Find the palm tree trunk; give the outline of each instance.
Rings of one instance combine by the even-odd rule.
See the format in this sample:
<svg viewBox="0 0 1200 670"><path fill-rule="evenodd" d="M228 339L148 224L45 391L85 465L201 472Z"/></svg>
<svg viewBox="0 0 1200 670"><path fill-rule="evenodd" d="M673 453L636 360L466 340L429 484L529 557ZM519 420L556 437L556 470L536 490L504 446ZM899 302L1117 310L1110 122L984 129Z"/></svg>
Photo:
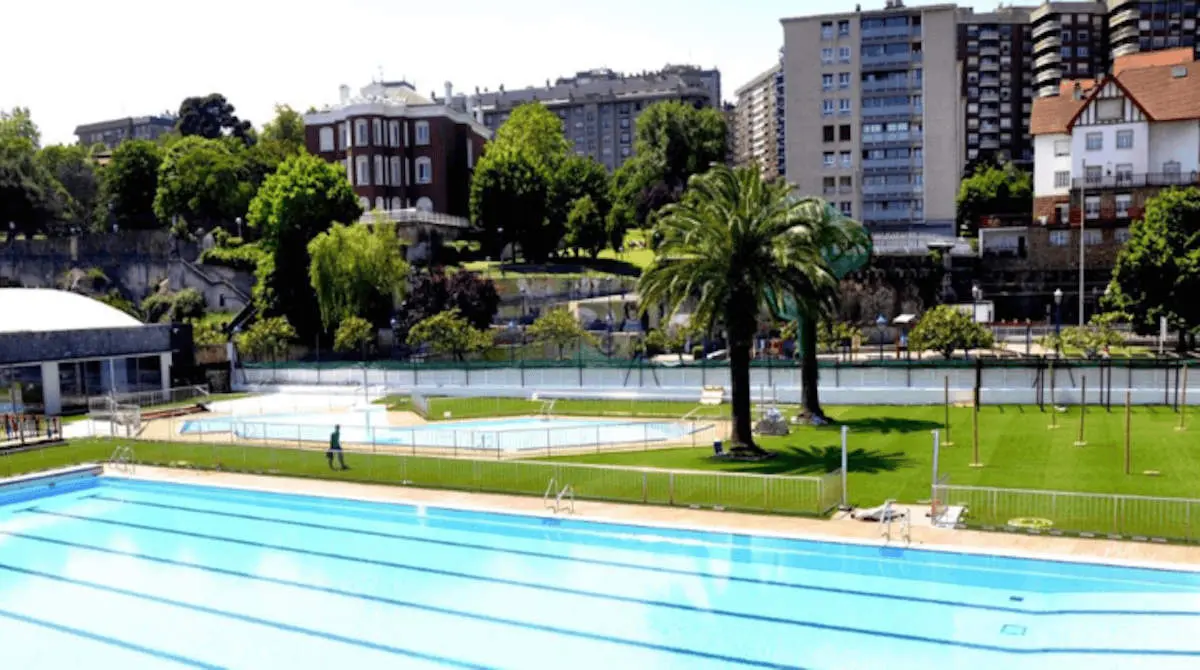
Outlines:
<svg viewBox="0 0 1200 670"><path fill-rule="evenodd" d="M732 428L731 443L754 450L758 449L753 440L751 416L750 353L750 338L731 337L730 346L730 364L732 400L731 406L732 420Z"/></svg>
<svg viewBox="0 0 1200 670"><path fill-rule="evenodd" d="M803 414L811 423L824 423L826 418L820 404L818 387L817 328L816 318L801 318L800 328L802 352L801 371L802 397L802 406Z"/></svg>

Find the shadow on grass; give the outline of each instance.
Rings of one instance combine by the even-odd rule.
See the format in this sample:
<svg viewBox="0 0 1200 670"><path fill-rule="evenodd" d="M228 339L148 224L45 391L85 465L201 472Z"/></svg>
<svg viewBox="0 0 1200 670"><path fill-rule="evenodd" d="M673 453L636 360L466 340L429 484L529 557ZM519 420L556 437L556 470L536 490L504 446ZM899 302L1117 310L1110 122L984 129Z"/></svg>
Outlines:
<svg viewBox="0 0 1200 670"><path fill-rule="evenodd" d="M824 429L839 431L841 425L848 426L853 433L907 433L936 430L943 427L940 422L917 419L912 419L892 417L870 417L859 419L851 419L831 424Z"/></svg>
<svg viewBox="0 0 1200 670"><path fill-rule="evenodd" d="M787 474L806 475L832 473L841 467L841 450L839 446L788 447L774 450L777 456L769 460L753 463L747 463L742 467L731 469L738 472L760 474ZM847 454L848 472L875 474L883 472L892 472L911 465L911 460L902 452L885 452L860 448L849 450Z"/></svg>
<svg viewBox="0 0 1200 670"><path fill-rule="evenodd" d="M494 268L494 272L501 272L510 273L518 276L522 274L577 274L589 271L628 276L640 276L641 269L634 264L624 261L613 259L569 258L561 258L558 262L547 264L504 264Z"/></svg>

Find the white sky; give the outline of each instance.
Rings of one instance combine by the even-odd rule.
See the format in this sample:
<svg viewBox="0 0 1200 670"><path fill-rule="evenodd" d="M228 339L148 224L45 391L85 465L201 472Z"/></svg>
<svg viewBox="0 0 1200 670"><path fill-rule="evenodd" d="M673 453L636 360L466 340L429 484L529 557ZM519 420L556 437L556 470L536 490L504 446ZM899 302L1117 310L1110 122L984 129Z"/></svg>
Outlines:
<svg viewBox="0 0 1200 670"><path fill-rule="evenodd" d="M592 4L557 0L325 0L209 0L192 4L144 0L5 0L0 3L5 35L0 63L0 107L29 106L46 143L73 142L77 124L177 110L183 97L220 92L256 127L270 119L274 103L287 103L300 110L336 101L340 83L359 89L382 71L386 79L408 78L422 94L441 92L447 79L459 90L534 85L584 69L606 67L629 72L657 68L669 62L721 68L723 97L731 100L735 89L774 63L783 40L779 17L852 10L856 0L600 0ZM990 9L996 0L960 3ZM881 7L884 0L861 0L865 8Z"/></svg>

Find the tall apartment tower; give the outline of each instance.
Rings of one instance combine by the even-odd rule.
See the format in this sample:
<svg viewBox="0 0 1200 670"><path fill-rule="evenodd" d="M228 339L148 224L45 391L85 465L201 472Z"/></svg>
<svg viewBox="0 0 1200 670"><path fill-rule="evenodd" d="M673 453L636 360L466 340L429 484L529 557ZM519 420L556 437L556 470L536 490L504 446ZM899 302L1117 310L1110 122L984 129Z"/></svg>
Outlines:
<svg viewBox="0 0 1200 670"><path fill-rule="evenodd" d="M1029 19L1032 8L1009 6L987 13L975 13L969 9L962 10L959 17L959 57L962 67L962 91L966 100L964 125L967 170L977 163L986 161L1011 162L1026 169L1032 168L1033 154L1032 137L1029 133L1029 119L1033 98L1032 77L1032 59L1033 49Z"/></svg>
<svg viewBox="0 0 1200 670"><path fill-rule="evenodd" d="M1031 11L1030 16L1033 45L1033 86L1038 97L1057 95L1062 80L1094 78L1104 73L1108 62L1108 37L1106 10L1104 2L1047 2Z"/></svg>
<svg viewBox="0 0 1200 670"><path fill-rule="evenodd" d="M1200 57L1200 3L1195 0L1107 0L1107 6L1110 49L1112 59L1133 53L1185 47L1192 47L1196 55Z"/></svg>
<svg viewBox="0 0 1200 670"><path fill-rule="evenodd" d="M733 163L737 166L757 166L765 179L771 180L779 176L779 168L777 134L777 108L776 83L781 65L777 65L757 76L736 91L737 99L730 132L734 140Z"/></svg>
<svg viewBox="0 0 1200 670"><path fill-rule="evenodd" d="M957 47L957 7L951 4L906 8L900 0L888 0L884 9L783 19L786 145L787 175L802 193L821 195L874 230L916 230L949 235L954 230L956 194L963 165L963 127Z"/></svg>

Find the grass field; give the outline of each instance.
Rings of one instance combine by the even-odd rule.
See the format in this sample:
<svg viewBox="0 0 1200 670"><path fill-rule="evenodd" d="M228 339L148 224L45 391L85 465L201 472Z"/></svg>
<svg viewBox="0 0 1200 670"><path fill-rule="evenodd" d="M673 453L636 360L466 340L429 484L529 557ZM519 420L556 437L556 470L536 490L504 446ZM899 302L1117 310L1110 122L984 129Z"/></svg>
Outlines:
<svg viewBox="0 0 1200 670"><path fill-rule="evenodd" d="M637 503L711 506L781 513L816 514L823 510L817 487L811 480L792 478L755 478L721 476L717 473L679 474L592 467L567 463L470 460L372 453L349 452L344 456L351 469L339 472L329 469L323 451L228 445L115 440L74 440L70 444L16 453L0 453L0 477L88 462L106 461L118 445L131 444L138 464L142 464L352 481L356 482L542 496L550 480L571 483L577 498Z"/></svg>
<svg viewBox="0 0 1200 670"><path fill-rule="evenodd" d="M690 416L700 419L728 419L728 406L700 406L695 402L614 400L582 400L560 399L554 401L552 413L556 415L573 416L614 416L640 418L661 418L678 419L694 411ZM443 420L447 411L451 420L495 417L539 415L545 403L521 398L487 397L426 397L429 408L428 420ZM395 395L381 399L376 403L386 405L392 411L411 411L410 397L406 395Z"/></svg>

